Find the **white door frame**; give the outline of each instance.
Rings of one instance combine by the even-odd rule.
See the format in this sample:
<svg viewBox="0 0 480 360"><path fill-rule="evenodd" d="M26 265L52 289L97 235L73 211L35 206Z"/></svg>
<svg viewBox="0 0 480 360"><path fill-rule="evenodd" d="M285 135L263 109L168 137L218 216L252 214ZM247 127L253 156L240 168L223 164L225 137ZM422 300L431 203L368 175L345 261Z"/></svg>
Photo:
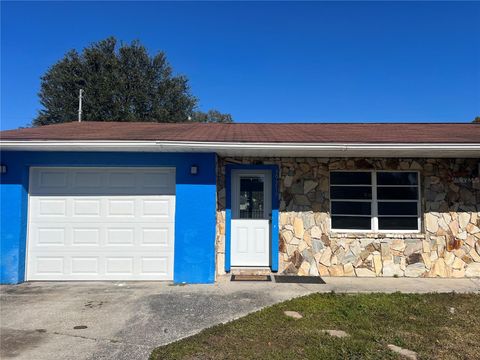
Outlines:
<svg viewBox="0 0 480 360"><path fill-rule="evenodd" d="M230 246L231 262L231 266L241 266L264 267L271 266L271 230L272 208L272 171L268 169L255 170L249 169L234 169L231 173L231 242ZM262 219L240 219L240 179L243 177L259 177L263 179L264 187L263 191L264 199L264 213ZM240 254L235 251L238 239L237 232L240 228L248 233L249 254Z"/></svg>

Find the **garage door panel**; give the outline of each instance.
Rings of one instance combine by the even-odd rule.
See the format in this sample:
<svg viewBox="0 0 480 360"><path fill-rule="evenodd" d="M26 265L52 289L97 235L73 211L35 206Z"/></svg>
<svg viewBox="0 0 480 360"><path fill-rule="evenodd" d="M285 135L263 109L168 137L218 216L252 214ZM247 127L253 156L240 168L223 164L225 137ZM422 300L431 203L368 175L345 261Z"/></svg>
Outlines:
<svg viewBox="0 0 480 360"><path fill-rule="evenodd" d="M139 245L143 247L152 246L166 248L165 251L173 251L174 233L174 223L155 224L149 223L126 224L114 223L82 224L80 223L60 224L53 222L44 222L39 225L35 223L30 223L30 248L53 245L72 246L72 252L74 247L83 246L107 246L111 247L115 245ZM130 249L130 251L145 251L142 249ZM60 251L67 251L65 247Z"/></svg>
<svg viewBox="0 0 480 360"><path fill-rule="evenodd" d="M115 245L128 245L132 246L135 245L135 227L122 227L114 226L107 228L106 237L106 241L105 246Z"/></svg>
<svg viewBox="0 0 480 360"><path fill-rule="evenodd" d="M73 187L79 190L82 190L94 188L98 188L102 187L104 183L104 179L105 175L95 170L72 170L72 177Z"/></svg>
<svg viewBox="0 0 480 360"><path fill-rule="evenodd" d="M33 259L33 265L37 274L42 275L58 275L56 276L62 275L65 271L64 264L65 258L61 256L35 256Z"/></svg>
<svg viewBox="0 0 480 360"><path fill-rule="evenodd" d="M73 204L72 215L74 217L84 217L82 216L91 217L100 217L102 214L102 200L97 198L75 198L71 200Z"/></svg>
<svg viewBox="0 0 480 360"><path fill-rule="evenodd" d="M29 230L27 280L169 280L173 278L175 196L171 192L175 182L175 175L173 169L105 168L98 169L60 168L56 169L32 168L31 175L32 179L29 206ZM113 191L104 185L113 183L118 188ZM158 179L167 182L158 187L154 184ZM66 185L60 180L66 178ZM54 181L54 187L47 182ZM126 195L118 195L122 191ZM128 186L130 192L125 191Z"/></svg>
<svg viewBox="0 0 480 360"><path fill-rule="evenodd" d="M73 196L69 197L63 196L35 196L35 201L30 203L31 216L30 221L47 221L51 219L57 222L104 222L107 217L109 221L124 222L141 217L143 222L173 222L175 214L175 196L171 195L163 196L140 196L136 197L128 196L100 196L94 197L88 196Z"/></svg>
<svg viewBox="0 0 480 360"><path fill-rule="evenodd" d="M63 168L59 167L51 168L34 168L30 175L30 195L41 196L64 195L68 196L77 195L102 196L117 195L121 196L136 195L175 195L175 170L168 168L102 168L102 172L95 168Z"/></svg>
<svg viewBox="0 0 480 360"><path fill-rule="evenodd" d="M141 214L144 219L154 218L158 218L164 221L174 222L175 204L175 196L169 196L161 198L141 199Z"/></svg>
<svg viewBox="0 0 480 360"><path fill-rule="evenodd" d="M135 173L131 172L121 171L111 171L107 176L107 186L111 188L122 188L130 193L135 189L136 185L136 178Z"/></svg>
<svg viewBox="0 0 480 360"><path fill-rule="evenodd" d="M166 247L165 251L173 251L174 231L174 223L166 224L162 226L151 227L148 223L141 227L141 233L140 242L142 246L157 246Z"/></svg>
<svg viewBox="0 0 480 360"><path fill-rule="evenodd" d="M36 177L37 182L39 187L52 191L55 189L63 189L67 188L68 182L68 178L69 174L61 170L45 169L44 171L40 172L38 177Z"/></svg>
<svg viewBox="0 0 480 360"><path fill-rule="evenodd" d="M108 199L107 202L108 203L106 216L110 217L114 216L115 217L123 216L124 217L135 217L135 199Z"/></svg>
<svg viewBox="0 0 480 360"><path fill-rule="evenodd" d="M95 275L99 273L99 258L94 256L87 257L83 256L75 257L77 256L71 256L71 275Z"/></svg>
<svg viewBox="0 0 480 360"><path fill-rule="evenodd" d="M63 217L67 216L67 200L62 198L58 199L54 198L45 198L43 199L39 199L38 206L38 211L37 213L39 217L47 217L51 216L58 217Z"/></svg>
<svg viewBox="0 0 480 360"><path fill-rule="evenodd" d="M52 196L50 197L37 197L34 202L29 202L29 220L32 221L39 219L43 221L48 221L49 218L55 221L61 221L69 216L69 200L64 197Z"/></svg>
<svg viewBox="0 0 480 360"><path fill-rule="evenodd" d="M33 280L133 280L171 280L172 258L167 256L109 256L105 258L92 256L84 256L35 256L32 260L31 266L34 270L38 278ZM64 276L68 273L68 279Z"/></svg>
<svg viewBox="0 0 480 360"><path fill-rule="evenodd" d="M105 265L106 263L105 272L107 274L123 274L128 275L133 274L133 270L134 259L133 257L119 256L109 256L105 258Z"/></svg>
<svg viewBox="0 0 480 360"><path fill-rule="evenodd" d="M29 180L30 184L30 194L37 189L42 189L43 192L52 195L63 193L68 189L69 179L69 173L59 168L45 168L41 171L35 172L31 172Z"/></svg>
<svg viewBox="0 0 480 360"><path fill-rule="evenodd" d="M65 242L67 235L64 227L60 227L52 225L50 226L41 226L36 228L37 236L36 242L39 246L46 245L65 245Z"/></svg>
<svg viewBox="0 0 480 360"><path fill-rule="evenodd" d="M141 260L141 272L144 274L153 274L151 275L157 274L163 276L167 276L169 265L168 267L169 257L143 257Z"/></svg>
<svg viewBox="0 0 480 360"><path fill-rule="evenodd" d="M139 178L139 185L147 191L151 193L161 193L167 195L175 195L175 179L171 177L168 173L150 172L149 171L138 174Z"/></svg>
<svg viewBox="0 0 480 360"><path fill-rule="evenodd" d="M101 227L92 227L89 225L85 226L72 226L72 243L71 241L72 246L101 246L101 239L103 238L102 229Z"/></svg>

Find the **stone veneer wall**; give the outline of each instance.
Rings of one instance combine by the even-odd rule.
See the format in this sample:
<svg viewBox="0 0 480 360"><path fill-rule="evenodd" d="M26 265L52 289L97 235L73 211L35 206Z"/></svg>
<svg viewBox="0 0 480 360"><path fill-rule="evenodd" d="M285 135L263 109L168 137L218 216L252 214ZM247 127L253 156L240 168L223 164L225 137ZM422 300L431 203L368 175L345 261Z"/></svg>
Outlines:
<svg viewBox="0 0 480 360"><path fill-rule="evenodd" d="M349 276L466 277L480 277L480 186L478 170L479 159L438 159L344 158L219 158L217 182L217 274L224 274L225 244L225 163L256 164L277 164L279 168L279 193L280 199L279 218L279 272L298 275ZM420 233L339 233L330 231L329 170L382 170L418 170L420 174L422 219L422 229ZM448 246L455 239L461 240L459 249L449 251Z"/></svg>

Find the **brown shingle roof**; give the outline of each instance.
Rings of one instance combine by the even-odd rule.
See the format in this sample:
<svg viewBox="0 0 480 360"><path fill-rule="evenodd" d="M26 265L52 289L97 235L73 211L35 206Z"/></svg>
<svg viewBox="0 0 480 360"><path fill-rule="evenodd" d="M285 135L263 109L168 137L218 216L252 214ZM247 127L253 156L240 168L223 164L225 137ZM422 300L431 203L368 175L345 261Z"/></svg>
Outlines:
<svg viewBox="0 0 480 360"><path fill-rule="evenodd" d="M464 123L323 123L243 123L225 124L203 123L163 123L141 122L89 122L75 122L31 128L4 131L0 132L0 139L5 140L124 140L128 141L143 140L201 142L236 142L269 143L480 143L480 124Z"/></svg>

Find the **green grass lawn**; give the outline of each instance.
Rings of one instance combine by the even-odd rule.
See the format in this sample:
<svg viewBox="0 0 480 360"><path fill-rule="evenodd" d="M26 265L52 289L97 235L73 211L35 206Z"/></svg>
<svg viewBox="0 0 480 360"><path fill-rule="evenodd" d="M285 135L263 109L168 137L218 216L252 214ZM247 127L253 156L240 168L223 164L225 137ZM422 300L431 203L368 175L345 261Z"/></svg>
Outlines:
<svg viewBox="0 0 480 360"><path fill-rule="evenodd" d="M402 357L386 348L389 343L418 352L419 359L480 359L480 295L444 294L396 294L315 294L281 303L264 309L237 320L207 329L196 335L154 350L150 360L169 359L401 359ZM321 329L334 329L346 331L350 336L346 338L337 338L323 333ZM303 315L303 319L295 320L284 315L285 310L297 311Z"/></svg>

